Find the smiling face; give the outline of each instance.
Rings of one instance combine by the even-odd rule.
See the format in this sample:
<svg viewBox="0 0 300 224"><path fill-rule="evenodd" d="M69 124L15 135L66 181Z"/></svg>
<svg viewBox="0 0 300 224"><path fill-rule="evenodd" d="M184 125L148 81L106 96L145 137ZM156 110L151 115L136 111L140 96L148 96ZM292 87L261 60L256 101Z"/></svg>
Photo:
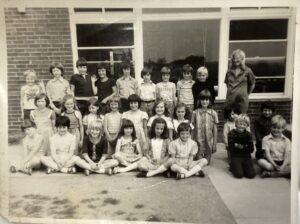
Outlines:
<svg viewBox="0 0 300 224"><path fill-rule="evenodd" d="M64 105L66 109L68 112L72 112L75 108L74 100L73 99L70 99L66 100L66 101Z"/></svg>
<svg viewBox="0 0 300 224"><path fill-rule="evenodd" d="M182 142L187 142L191 135L190 136L190 131L181 131L179 134L180 138Z"/></svg>
<svg viewBox="0 0 300 224"><path fill-rule="evenodd" d="M98 72L100 79L105 79L107 77L106 70L105 68L100 68L102 69L98 69Z"/></svg>
<svg viewBox="0 0 300 224"><path fill-rule="evenodd" d="M57 127L57 133L61 136L65 135L68 131L68 127L66 126L61 126Z"/></svg>
<svg viewBox="0 0 300 224"><path fill-rule="evenodd" d="M42 99L38 99L36 102L37 108L42 109L44 109L46 106L46 102L45 98L40 98Z"/></svg>
<svg viewBox="0 0 300 224"><path fill-rule="evenodd" d="M62 74L62 71L58 68L53 68L52 71L53 76L56 78L60 78Z"/></svg>
<svg viewBox="0 0 300 224"><path fill-rule="evenodd" d="M248 126L248 125L245 121L241 120L238 120L236 123L236 130L241 133L245 131Z"/></svg>
<svg viewBox="0 0 300 224"><path fill-rule="evenodd" d="M160 138L163 132L164 132L165 124L163 123L157 123L156 122L155 127L154 131L155 129L155 134L156 138Z"/></svg>
<svg viewBox="0 0 300 224"><path fill-rule="evenodd" d="M115 112L118 111L119 107L119 106L118 102L111 102L109 106L110 106L111 111Z"/></svg>
<svg viewBox="0 0 300 224"><path fill-rule="evenodd" d="M25 79L27 85L31 86L34 85L36 80L36 76L32 74L28 74Z"/></svg>
<svg viewBox="0 0 300 224"><path fill-rule="evenodd" d="M124 129L124 135L128 137L131 136L132 136L133 130L133 128L131 127L127 127L125 128Z"/></svg>
<svg viewBox="0 0 300 224"><path fill-rule="evenodd" d="M136 101L131 101L129 104L131 110L134 111L138 110L139 108L139 103Z"/></svg>
<svg viewBox="0 0 300 224"><path fill-rule="evenodd" d="M176 113L178 120L183 120L185 116L186 110L185 112L185 107L179 107L176 109Z"/></svg>
<svg viewBox="0 0 300 224"><path fill-rule="evenodd" d="M157 105L155 108L156 115L160 116L164 115L165 110L165 106L163 102L162 102L158 104Z"/></svg>
<svg viewBox="0 0 300 224"><path fill-rule="evenodd" d="M89 130L90 136L94 138L98 138L100 136L101 132L101 130L97 128L93 128Z"/></svg>
<svg viewBox="0 0 300 224"><path fill-rule="evenodd" d="M151 75L152 74L148 73L144 75L143 78L144 82L150 82L151 78Z"/></svg>
<svg viewBox="0 0 300 224"><path fill-rule="evenodd" d="M282 134L283 130L284 132L284 128L282 127L272 125L271 128L271 134L274 136L272 137L279 138L283 135Z"/></svg>
<svg viewBox="0 0 300 224"><path fill-rule="evenodd" d="M243 59L241 55L235 54L234 56L233 54L232 61L233 66L237 67L241 66Z"/></svg>
<svg viewBox="0 0 300 224"><path fill-rule="evenodd" d="M79 74L85 75L87 72L87 66L79 66L77 67Z"/></svg>
<svg viewBox="0 0 300 224"><path fill-rule="evenodd" d="M183 72L183 79L186 80L191 80L192 76L191 72Z"/></svg>
<svg viewBox="0 0 300 224"><path fill-rule="evenodd" d="M89 112L92 114L97 114L97 112L99 109L99 107L94 105L90 105L89 108Z"/></svg>
<svg viewBox="0 0 300 224"><path fill-rule="evenodd" d="M202 99L200 100L202 108L208 108L209 104L210 104L210 100L207 98Z"/></svg>
<svg viewBox="0 0 300 224"><path fill-rule="evenodd" d="M271 117L273 112L272 109L266 108L264 108L262 112L263 116L267 118L270 118Z"/></svg>
<svg viewBox="0 0 300 224"><path fill-rule="evenodd" d="M206 81L208 77L208 73L205 71L204 71L197 73L197 76L196 77L199 82L205 82Z"/></svg>
<svg viewBox="0 0 300 224"><path fill-rule="evenodd" d="M130 68L123 68L123 75L127 77L131 76L130 75Z"/></svg>
<svg viewBox="0 0 300 224"><path fill-rule="evenodd" d="M164 82L168 82L170 78L170 74L168 73L163 73L162 76L162 81Z"/></svg>

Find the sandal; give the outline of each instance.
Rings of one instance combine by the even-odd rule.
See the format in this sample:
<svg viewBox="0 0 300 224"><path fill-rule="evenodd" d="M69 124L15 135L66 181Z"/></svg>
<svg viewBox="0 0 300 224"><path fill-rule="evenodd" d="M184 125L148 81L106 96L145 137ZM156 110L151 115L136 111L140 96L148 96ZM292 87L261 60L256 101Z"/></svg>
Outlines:
<svg viewBox="0 0 300 224"><path fill-rule="evenodd" d="M205 173L201 170L197 173L196 172L196 176L201 177L199 178L204 178L205 177Z"/></svg>
<svg viewBox="0 0 300 224"><path fill-rule="evenodd" d="M182 173L177 173L176 178L176 180L184 179L185 177L186 176Z"/></svg>
<svg viewBox="0 0 300 224"><path fill-rule="evenodd" d="M144 171L140 172L135 176L138 178L146 178L147 176L147 172L142 172Z"/></svg>
<svg viewBox="0 0 300 224"><path fill-rule="evenodd" d="M50 174L54 171L52 169L48 167L46 171L46 174Z"/></svg>
<svg viewBox="0 0 300 224"><path fill-rule="evenodd" d="M90 175L90 171L87 169L85 169L84 172L85 175L88 176Z"/></svg>

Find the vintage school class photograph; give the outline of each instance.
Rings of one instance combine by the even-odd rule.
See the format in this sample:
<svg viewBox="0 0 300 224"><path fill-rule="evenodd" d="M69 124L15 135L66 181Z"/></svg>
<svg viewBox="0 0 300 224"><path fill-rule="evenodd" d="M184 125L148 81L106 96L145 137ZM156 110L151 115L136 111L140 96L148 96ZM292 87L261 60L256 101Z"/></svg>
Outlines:
<svg viewBox="0 0 300 224"><path fill-rule="evenodd" d="M23 3L15 1L6 1L1 11L5 48L4 52L7 86L7 146L5 164L2 173L6 179L7 192L1 201L7 203L4 218L13 223L85 223L85 220L116 223L141 222L229 224L287 224L293 222L291 189L293 184L292 160L294 163L293 132L293 89L297 87L294 81L295 48L297 4L288 6L225 6L205 7L197 3L188 7L178 3L174 5L151 5L149 0L137 5L126 0L118 5L112 1L84 2L80 0L63 2L39 2L29 0Z"/></svg>

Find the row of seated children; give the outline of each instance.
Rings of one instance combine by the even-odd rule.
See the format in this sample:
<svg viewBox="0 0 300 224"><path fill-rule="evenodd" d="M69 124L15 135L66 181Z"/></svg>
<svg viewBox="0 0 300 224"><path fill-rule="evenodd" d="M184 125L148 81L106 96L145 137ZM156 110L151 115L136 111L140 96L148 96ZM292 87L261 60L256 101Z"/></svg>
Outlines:
<svg viewBox="0 0 300 224"><path fill-rule="evenodd" d="M240 111L238 107L233 106L224 108L224 116L227 120L223 129L224 142L227 150L230 169L235 177L240 178L244 176L248 178L254 178L256 174L254 167L254 162L252 159L251 154L254 150L256 148L255 157L259 166L262 170L261 177L289 177L291 170L291 144L290 140L291 136L290 132L286 130L286 120L280 115L273 115L274 111L274 106L271 101L267 101L261 104L261 116L255 120L253 126L256 139L256 147L253 146L252 135L250 132L250 121L248 116L244 114L240 115Z"/></svg>

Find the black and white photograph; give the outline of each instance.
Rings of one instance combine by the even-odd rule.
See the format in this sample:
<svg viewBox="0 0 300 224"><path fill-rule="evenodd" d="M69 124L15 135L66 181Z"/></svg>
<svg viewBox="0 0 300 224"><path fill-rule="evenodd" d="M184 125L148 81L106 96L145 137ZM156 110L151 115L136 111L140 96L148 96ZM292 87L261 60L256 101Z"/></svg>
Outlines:
<svg viewBox="0 0 300 224"><path fill-rule="evenodd" d="M0 39L1 53L0 102L1 172L0 223L186 223L219 224L297 224L299 181L299 112L300 35L299 28L300 16L298 0L240 2L236 1L226 4L221 1L188 1L71 0L60 1L4 0L0 3Z"/></svg>

